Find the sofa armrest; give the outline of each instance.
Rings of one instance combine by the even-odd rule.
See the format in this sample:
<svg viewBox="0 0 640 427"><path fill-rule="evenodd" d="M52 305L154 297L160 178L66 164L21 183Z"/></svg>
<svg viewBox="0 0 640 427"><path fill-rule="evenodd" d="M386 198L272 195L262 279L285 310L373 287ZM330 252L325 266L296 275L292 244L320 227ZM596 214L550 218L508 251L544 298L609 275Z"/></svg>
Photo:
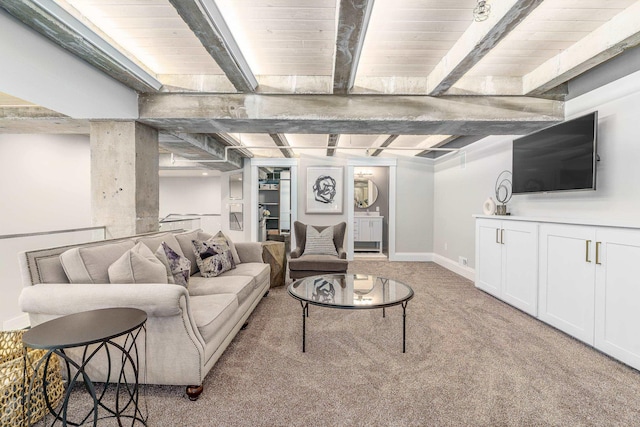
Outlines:
<svg viewBox="0 0 640 427"><path fill-rule="evenodd" d="M343 248L338 248L337 252L339 260L340 259L347 259L347 254L344 250Z"/></svg>
<svg viewBox="0 0 640 427"><path fill-rule="evenodd" d="M296 248L290 252L290 258L295 259L295 258L299 258L302 254L302 252L300 248Z"/></svg>
<svg viewBox="0 0 640 427"><path fill-rule="evenodd" d="M243 263L253 262L258 263L263 263L262 252L262 246L261 242L240 242L235 244L240 260Z"/></svg>
<svg viewBox="0 0 640 427"><path fill-rule="evenodd" d="M25 312L60 316L90 310L113 307L128 307L141 309L146 312L149 317L164 317L180 315L187 306L188 293L186 288L178 285L168 284L39 284L23 288L19 300L20 309Z"/></svg>

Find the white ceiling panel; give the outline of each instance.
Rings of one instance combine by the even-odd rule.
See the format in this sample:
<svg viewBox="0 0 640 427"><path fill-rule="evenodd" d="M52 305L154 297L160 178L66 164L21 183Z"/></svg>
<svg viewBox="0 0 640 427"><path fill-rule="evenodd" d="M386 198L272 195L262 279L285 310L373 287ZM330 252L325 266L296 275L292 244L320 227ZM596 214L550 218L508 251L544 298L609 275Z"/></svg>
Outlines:
<svg viewBox="0 0 640 427"><path fill-rule="evenodd" d="M625 0L605 1L587 0L583 1L569 0L546 0L539 6L516 28L510 33L475 66L468 72L466 76L510 76L521 77L529 73L548 60L582 39L638 0ZM513 54L518 50L522 51L521 55Z"/></svg>
<svg viewBox="0 0 640 427"><path fill-rule="evenodd" d="M216 0L218 5L253 71L257 75L306 75L331 76L333 71L333 59L335 47L336 27L336 1L260 0L249 1L227 0Z"/></svg>
<svg viewBox="0 0 640 427"><path fill-rule="evenodd" d="M156 74L200 74L219 75L224 73L179 15L173 6L166 0L151 0L147 1L133 0L67 0L67 3L135 58ZM164 53L167 46L172 49L170 54Z"/></svg>

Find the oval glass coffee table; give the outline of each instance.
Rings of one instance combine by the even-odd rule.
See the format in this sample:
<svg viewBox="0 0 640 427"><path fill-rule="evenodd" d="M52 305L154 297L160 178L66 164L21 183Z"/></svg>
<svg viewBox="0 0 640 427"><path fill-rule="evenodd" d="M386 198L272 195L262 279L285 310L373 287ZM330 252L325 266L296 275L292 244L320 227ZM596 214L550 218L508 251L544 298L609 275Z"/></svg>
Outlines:
<svg viewBox="0 0 640 427"><path fill-rule="evenodd" d="M406 352L406 309L408 302L414 295L412 288L405 284L396 280L363 274L342 274L312 276L297 280L288 287L288 294L300 301L302 308L303 325L302 344L302 351L305 352L306 336L306 319L309 315L308 304L330 308L359 310L362 309L377 309L382 308L384 317L386 307L401 305L403 310L402 352Z"/></svg>

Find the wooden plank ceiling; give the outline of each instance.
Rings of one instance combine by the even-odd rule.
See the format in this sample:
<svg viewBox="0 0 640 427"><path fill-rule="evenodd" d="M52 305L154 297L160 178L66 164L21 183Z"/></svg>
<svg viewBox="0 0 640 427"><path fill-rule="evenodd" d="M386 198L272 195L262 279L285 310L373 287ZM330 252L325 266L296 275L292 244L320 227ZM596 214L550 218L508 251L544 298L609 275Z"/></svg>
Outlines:
<svg viewBox="0 0 640 427"><path fill-rule="evenodd" d="M162 83L162 92L192 93L197 92L213 93L298 94L323 96L387 95L391 103L399 95L428 95L521 96L544 91L622 51L638 44L639 23L640 1L633 0L489 0L493 14L485 22L474 22L472 12L478 0L374 0L352 0L348 8L342 3L348 0L179 0L107 0L49 0L56 2ZM249 131L231 134L237 143L251 147L250 152L259 157L280 157L291 154L288 150L274 150L276 145L289 144L294 154L331 155L340 152L351 155L421 156L431 147L438 147L461 135L422 135L368 134L360 128L352 134L311 134L294 131L281 134L255 133ZM224 62L202 44L208 38L219 39L225 55L239 64L245 60L249 67L238 66L244 78L255 79L259 85L240 89ZM195 34L185 11L201 11L210 25L205 34ZM610 38L581 58L572 53L589 37ZM567 70L555 70L548 65L563 55ZM0 102L22 105L18 100L0 97ZM340 95L334 90L346 85L346 91ZM336 61L337 51L348 56ZM351 75L351 83L339 80Z"/></svg>

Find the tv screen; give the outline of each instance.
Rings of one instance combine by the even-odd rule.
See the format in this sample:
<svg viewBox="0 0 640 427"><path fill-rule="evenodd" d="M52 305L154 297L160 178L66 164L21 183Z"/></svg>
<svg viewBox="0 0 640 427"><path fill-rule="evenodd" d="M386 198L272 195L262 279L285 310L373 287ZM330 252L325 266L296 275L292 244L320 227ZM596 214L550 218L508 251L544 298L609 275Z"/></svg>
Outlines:
<svg viewBox="0 0 640 427"><path fill-rule="evenodd" d="M577 190L596 190L596 159L597 111L593 113L557 124L517 139L513 140L512 187L513 194Z"/></svg>

